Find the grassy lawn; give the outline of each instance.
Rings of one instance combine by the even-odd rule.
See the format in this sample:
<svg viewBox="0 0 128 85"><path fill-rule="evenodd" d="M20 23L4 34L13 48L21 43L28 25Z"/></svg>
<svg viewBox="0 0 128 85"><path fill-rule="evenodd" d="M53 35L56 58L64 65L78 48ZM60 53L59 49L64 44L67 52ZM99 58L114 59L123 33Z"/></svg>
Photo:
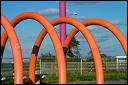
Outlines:
<svg viewBox="0 0 128 85"><path fill-rule="evenodd" d="M68 72L67 75L67 80L68 82L81 81L95 81L96 80L95 76L95 72L85 72L81 75L80 73L76 72ZM109 81L120 80L127 80L127 71L117 71L119 72L115 71L108 71L104 72L105 81ZM55 74L50 74L52 75L48 75L45 80L45 82L52 83L57 83L57 78Z"/></svg>
<svg viewBox="0 0 128 85"><path fill-rule="evenodd" d="M67 79L68 83L78 81L76 82L81 81L95 81L96 80L95 77L95 72L85 72L81 75L80 73L76 72L68 72L67 75ZM114 81L117 80L115 81L122 80L127 80L127 71L108 71L104 72L105 77L105 81ZM47 75L44 81L47 83L58 83L58 79L56 75L54 74L49 74L51 75ZM10 84L14 81L11 79L7 79L7 81L5 82L1 82L7 84ZM28 82L28 78L27 80L24 80L24 83Z"/></svg>

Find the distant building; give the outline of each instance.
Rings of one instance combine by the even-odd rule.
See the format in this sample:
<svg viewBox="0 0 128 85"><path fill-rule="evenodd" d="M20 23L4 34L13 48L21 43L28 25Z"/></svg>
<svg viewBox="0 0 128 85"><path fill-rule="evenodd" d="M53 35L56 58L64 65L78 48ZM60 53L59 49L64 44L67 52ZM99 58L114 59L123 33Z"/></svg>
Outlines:
<svg viewBox="0 0 128 85"><path fill-rule="evenodd" d="M122 63L127 62L127 56L116 56L116 59L117 63Z"/></svg>
<svg viewBox="0 0 128 85"><path fill-rule="evenodd" d="M127 64L127 56L117 56L115 57L116 59L116 66L117 72L119 70L122 64L128 65ZM127 66L126 65L126 67L127 67Z"/></svg>

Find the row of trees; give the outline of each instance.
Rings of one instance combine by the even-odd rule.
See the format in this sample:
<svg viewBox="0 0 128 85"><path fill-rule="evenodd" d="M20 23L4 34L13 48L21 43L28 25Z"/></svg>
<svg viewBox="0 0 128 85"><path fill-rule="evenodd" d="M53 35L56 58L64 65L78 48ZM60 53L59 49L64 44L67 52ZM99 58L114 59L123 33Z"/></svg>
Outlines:
<svg viewBox="0 0 128 85"><path fill-rule="evenodd" d="M77 41L75 37L73 37L70 43L69 47L66 52L66 56L71 57L77 58L80 57L80 54L78 46L80 45L80 42L78 40ZM41 54L41 57L50 57L54 56L50 53L45 53L47 54Z"/></svg>
<svg viewBox="0 0 128 85"><path fill-rule="evenodd" d="M80 42L78 40L77 41L75 37L73 37L70 43L69 47L66 51L66 54L65 54L68 59L69 57L72 61L74 59L75 61L75 58L78 59L78 62L81 56L80 54L80 50L79 48ZM55 59L56 57L50 53L45 53L47 54L41 54L41 58L43 58L43 60L47 59L48 60L49 58L49 61L53 60L57 60ZM101 52L100 45L98 48L102 58L104 59L108 58L107 59L111 60L111 57L109 57L105 54L102 54ZM90 51L88 52L88 56L86 60L87 61L93 61L93 59L92 52Z"/></svg>

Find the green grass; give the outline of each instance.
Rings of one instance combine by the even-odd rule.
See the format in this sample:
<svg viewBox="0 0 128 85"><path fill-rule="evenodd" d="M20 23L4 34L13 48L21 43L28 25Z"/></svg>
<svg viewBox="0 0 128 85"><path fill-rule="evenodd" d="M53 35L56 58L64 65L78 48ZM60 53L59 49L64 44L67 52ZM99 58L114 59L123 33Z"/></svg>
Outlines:
<svg viewBox="0 0 128 85"><path fill-rule="evenodd" d="M107 71L109 72L105 72L105 80L127 80L127 71Z"/></svg>
<svg viewBox="0 0 128 85"><path fill-rule="evenodd" d="M67 80L68 82L79 81L95 81L96 79L95 72L85 72L81 75L80 73L76 72L68 72L67 75ZM104 73L105 81L107 81L112 80L110 81L115 80L127 80L127 71L117 71L119 72L115 71L108 71ZM57 83L58 82L57 78L55 74L50 74L52 75L48 75L45 80L45 82L52 83Z"/></svg>
<svg viewBox="0 0 128 85"><path fill-rule="evenodd" d="M14 80L10 78L7 78L7 80L1 83L4 84L13 84L13 82Z"/></svg>
<svg viewBox="0 0 128 85"><path fill-rule="evenodd" d="M46 75L45 82L51 83L55 83L59 80L57 80L57 76L55 74L51 74L47 76Z"/></svg>
<svg viewBox="0 0 128 85"><path fill-rule="evenodd" d="M95 72L85 72L81 75L79 72L67 72L67 80L69 84L69 82L80 81L95 81L96 79ZM127 71L120 71L110 70L112 71L108 71L104 72L105 80L106 81L112 80L110 81L115 80L127 80ZM54 74L50 74L48 75L47 75L44 81L47 83L58 83L58 77ZM5 84L10 84L14 81L12 79L8 78ZM27 83L28 81L29 80L24 80L24 83Z"/></svg>

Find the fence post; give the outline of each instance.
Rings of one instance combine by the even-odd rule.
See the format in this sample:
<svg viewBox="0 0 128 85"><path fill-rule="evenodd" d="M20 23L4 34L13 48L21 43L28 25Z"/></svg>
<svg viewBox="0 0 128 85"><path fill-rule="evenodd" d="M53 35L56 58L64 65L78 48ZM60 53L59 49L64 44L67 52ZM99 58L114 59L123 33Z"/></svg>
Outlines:
<svg viewBox="0 0 128 85"><path fill-rule="evenodd" d="M119 61L117 57L116 61L117 59L116 66L117 72L119 68Z"/></svg>
<svg viewBox="0 0 128 85"><path fill-rule="evenodd" d="M45 61L44 64L44 69L43 70L45 74L45 67L46 69L45 65Z"/></svg>
<svg viewBox="0 0 128 85"><path fill-rule="evenodd" d="M105 71L107 71L107 64L108 64L106 60Z"/></svg>
<svg viewBox="0 0 128 85"><path fill-rule="evenodd" d="M79 61L78 63L78 73L79 71Z"/></svg>
<svg viewBox="0 0 128 85"><path fill-rule="evenodd" d="M11 71L12 69L11 74L12 79L14 76L14 65L12 61L11 66ZM4 72L4 74L5 74L5 73Z"/></svg>
<svg viewBox="0 0 128 85"><path fill-rule="evenodd" d="M81 59L81 76L82 74L82 57Z"/></svg>
<svg viewBox="0 0 128 85"><path fill-rule="evenodd" d="M41 63L42 65L41 61L41 57L40 59L40 75L42 72L42 66Z"/></svg>

